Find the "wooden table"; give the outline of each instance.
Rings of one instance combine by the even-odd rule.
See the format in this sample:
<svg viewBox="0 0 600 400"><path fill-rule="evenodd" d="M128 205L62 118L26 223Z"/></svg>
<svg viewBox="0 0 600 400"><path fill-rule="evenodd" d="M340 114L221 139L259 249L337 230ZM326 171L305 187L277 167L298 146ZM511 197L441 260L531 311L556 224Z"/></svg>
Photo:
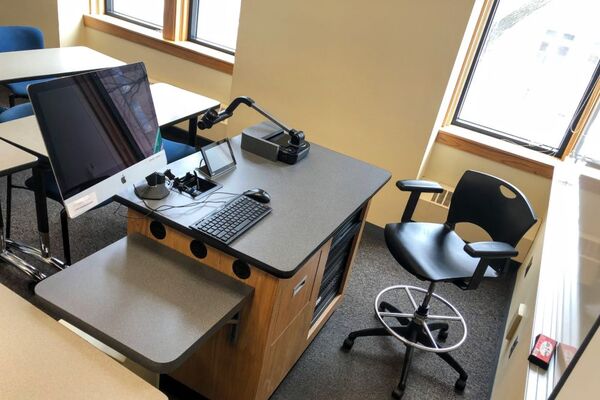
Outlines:
<svg viewBox="0 0 600 400"><path fill-rule="evenodd" d="M10 174L26 169L30 168L37 163L37 157L14 146L6 142L0 141L0 176L4 176Z"/></svg>
<svg viewBox="0 0 600 400"><path fill-rule="evenodd" d="M4 84L28 80L69 75L94 70L124 65L125 63L86 47L79 46L77 47L51 48L0 53L0 83ZM43 186L42 171L37 167L32 170L37 187L41 188L35 192L38 229L40 240L40 248L36 249L32 247L22 248L41 261L59 268L65 267L63 262L51 256L45 192ZM17 146L39 157L47 157L35 120L31 116L29 120L21 121L15 125L8 123L0 124L3 133L12 132L15 138L12 142Z"/></svg>
<svg viewBox="0 0 600 400"><path fill-rule="evenodd" d="M193 118L211 108L219 105L218 101L163 83L157 83L150 86L156 111L158 123L162 127L169 126L189 118ZM10 143L40 157L47 158L48 154L35 116L29 116L0 124L0 139Z"/></svg>
<svg viewBox="0 0 600 400"><path fill-rule="evenodd" d="M209 109L220 106L219 102L210 98L164 83L156 83L151 85L151 90L158 121L160 128L171 126L183 121L188 120L188 145L195 146L198 116Z"/></svg>
<svg viewBox="0 0 600 400"><path fill-rule="evenodd" d="M86 47L78 46L74 47L50 48L0 53L0 83L4 84L21 81L69 75L94 70L124 65L125 63Z"/></svg>
<svg viewBox="0 0 600 400"><path fill-rule="evenodd" d="M172 125L187 118L191 118L195 121L198 115L219 104L217 101L167 84L158 83L151 86L158 122L161 127ZM42 159L48 159L48 154L35 116L29 116L0 124L0 139L12 144ZM59 266L56 261L50 254L50 246L46 199L44 194L37 190L36 195L36 202L38 210L38 228L43 260L53 260L52 265ZM38 182L36 186L43 188L41 174L42 172L35 168L34 175ZM190 137L195 137L196 127L196 122L190 124Z"/></svg>
<svg viewBox="0 0 600 400"><path fill-rule="evenodd" d="M188 227L215 208L200 204L195 206L154 213L128 190L115 198L129 207L128 234L138 233L174 249L197 261L198 268L212 268L255 289L250 303L242 312L238 340L234 345L229 342L229 330L223 328L201 346L182 366L169 375L211 399L267 399L273 392L342 301L371 197L389 180L391 174L379 168L313 144L308 157L295 165L272 162L240 149L241 137L237 136L231 140L237 164L236 170L215 179L223 188L211 195L210 200L232 198L223 192L240 193L250 188L262 188L270 193L272 212L230 245L226 246ZM168 165L172 172L179 177L199 166L201 155L197 153ZM146 202L153 209L161 204L178 205L189 204L192 200L184 195L173 193L163 200Z"/></svg>
<svg viewBox="0 0 600 400"><path fill-rule="evenodd" d="M37 163L37 157L5 142L0 141L0 176L3 176L34 167ZM2 211L0 206L0 260L9 263L35 279L40 280L46 276L37 269L16 255L13 250L20 250L21 244L4 238L4 223L2 217Z"/></svg>
<svg viewBox="0 0 600 400"><path fill-rule="evenodd" d="M4 400L18 400L22 399L35 400L115 399L166 400L166 396L118 363L5 287L0 284L0 384L0 397Z"/></svg>

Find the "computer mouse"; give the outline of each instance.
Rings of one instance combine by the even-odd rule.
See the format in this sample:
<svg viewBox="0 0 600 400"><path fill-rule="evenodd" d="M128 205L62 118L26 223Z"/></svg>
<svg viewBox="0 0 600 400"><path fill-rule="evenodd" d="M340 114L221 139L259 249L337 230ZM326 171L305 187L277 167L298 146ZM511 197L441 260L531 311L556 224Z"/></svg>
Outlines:
<svg viewBox="0 0 600 400"><path fill-rule="evenodd" d="M255 189L250 189L244 192L243 195L248 197L261 203L269 203L271 199L270 195L264 190L259 188L253 188Z"/></svg>

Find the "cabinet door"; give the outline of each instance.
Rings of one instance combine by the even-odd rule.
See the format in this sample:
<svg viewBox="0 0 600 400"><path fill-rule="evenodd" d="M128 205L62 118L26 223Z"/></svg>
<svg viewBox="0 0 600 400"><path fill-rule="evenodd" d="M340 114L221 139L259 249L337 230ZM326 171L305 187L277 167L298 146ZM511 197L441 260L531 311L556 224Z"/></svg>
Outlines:
<svg viewBox="0 0 600 400"><path fill-rule="evenodd" d="M277 300L277 304L275 309L276 315L273 333L269 336L275 340L291 323L309 301L322 251L320 250L315 253L295 275L291 279L280 280L278 287Z"/></svg>
<svg viewBox="0 0 600 400"><path fill-rule="evenodd" d="M531 340L534 311L541 264L540 260L543 246L544 225L542 225L530 251L518 271L502 343L492 395L492 399L498 400L511 399L522 399L524 396L528 365L528 357ZM526 311L520 320L518 314L520 308Z"/></svg>

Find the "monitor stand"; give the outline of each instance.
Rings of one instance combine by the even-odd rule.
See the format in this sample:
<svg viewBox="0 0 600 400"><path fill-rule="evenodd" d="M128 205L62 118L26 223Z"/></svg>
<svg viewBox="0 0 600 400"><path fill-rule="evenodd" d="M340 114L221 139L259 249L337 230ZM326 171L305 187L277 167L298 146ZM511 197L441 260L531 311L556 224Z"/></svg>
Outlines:
<svg viewBox="0 0 600 400"><path fill-rule="evenodd" d="M163 173L154 172L146 177L146 183L135 187L134 191L137 197L141 199L148 200L158 200L166 198L169 194L170 190L167 186L165 176Z"/></svg>

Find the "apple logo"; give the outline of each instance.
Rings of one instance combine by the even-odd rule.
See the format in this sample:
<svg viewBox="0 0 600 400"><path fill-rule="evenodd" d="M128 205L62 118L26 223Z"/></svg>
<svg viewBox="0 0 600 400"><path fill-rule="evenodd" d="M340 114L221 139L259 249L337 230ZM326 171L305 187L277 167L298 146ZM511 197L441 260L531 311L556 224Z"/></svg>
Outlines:
<svg viewBox="0 0 600 400"><path fill-rule="evenodd" d="M121 179L121 183L124 184L126 183L126 179L124 175L122 175Z"/></svg>

